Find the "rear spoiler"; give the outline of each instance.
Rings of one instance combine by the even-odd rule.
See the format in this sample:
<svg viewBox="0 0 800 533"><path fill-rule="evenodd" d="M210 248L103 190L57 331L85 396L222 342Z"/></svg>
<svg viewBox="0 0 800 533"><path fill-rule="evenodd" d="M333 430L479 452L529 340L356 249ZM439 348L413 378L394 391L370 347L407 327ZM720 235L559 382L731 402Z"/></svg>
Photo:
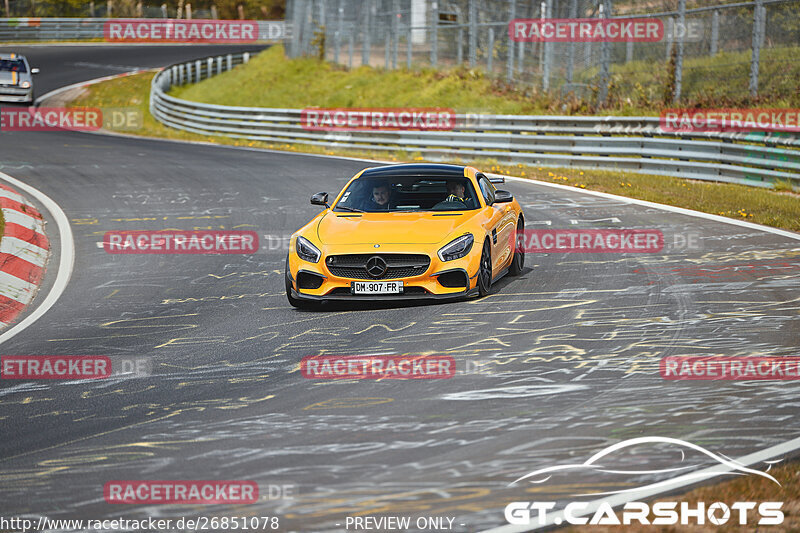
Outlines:
<svg viewBox="0 0 800 533"><path fill-rule="evenodd" d="M503 176L497 175L487 175L487 177L491 183L498 184L500 184L505 183L505 179Z"/></svg>

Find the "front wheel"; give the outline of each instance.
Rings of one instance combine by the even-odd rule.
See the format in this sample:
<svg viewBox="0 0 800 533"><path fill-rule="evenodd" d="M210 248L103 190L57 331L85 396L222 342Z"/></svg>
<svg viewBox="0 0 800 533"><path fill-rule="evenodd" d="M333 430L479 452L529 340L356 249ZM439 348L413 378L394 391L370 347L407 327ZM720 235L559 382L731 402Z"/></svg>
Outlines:
<svg viewBox="0 0 800 533"><path fill-rule="evenodd" d="M521 273L524 265L525 256L524 245L524 221L520 216L517 226L515 237L515 249L509 269L509 274L512 276L516 276Z"/></svg>
<svg viewBox="0 0 800 533"><path fill-rule="evenodd" d="M491 252L489 242L485 240L480 261L477 284L480 296L482 297L487 295L491 292L492 274Z"/></svg>

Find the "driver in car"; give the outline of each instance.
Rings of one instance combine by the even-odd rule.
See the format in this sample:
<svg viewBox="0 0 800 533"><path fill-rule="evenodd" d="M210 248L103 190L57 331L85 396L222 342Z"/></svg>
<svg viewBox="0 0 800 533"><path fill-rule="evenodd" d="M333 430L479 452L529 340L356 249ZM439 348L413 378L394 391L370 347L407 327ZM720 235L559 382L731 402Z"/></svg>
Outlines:
<svg viewBox="0 0 800 533"><path fill-rule="evenodd" d="M375 184L372 190L372 194L366 208L367 211L389 211L389 203L391 195L391 191L388 183L381 182Z"/></svg>

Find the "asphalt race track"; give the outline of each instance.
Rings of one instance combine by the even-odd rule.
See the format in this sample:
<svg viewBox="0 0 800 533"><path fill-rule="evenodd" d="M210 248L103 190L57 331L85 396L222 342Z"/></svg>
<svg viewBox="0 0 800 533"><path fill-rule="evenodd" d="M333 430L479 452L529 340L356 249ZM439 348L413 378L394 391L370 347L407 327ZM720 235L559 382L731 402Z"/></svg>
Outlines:
<svg viewBox="0 0 800 533"><path fill-rule="evenodd" d="M686 440L734 458L799 438L797 382L665 381L657 372L660 358L671 355L798 355L800 292L800 242L778 235L567 190L513 181L507 184L526 210L528 228L654 228L664 231L666 246L659 254L529 254L522 277L502 279L489 297L445 304L330 305L313 312L290 308L283 293L286 239L318 210L307 201L315 191L335 192L368 162L68 132L1 132L0 170L39 189L59 204L71 221L77 255L71 280L57 304L33 325L0 346L1 355L98 355L153 358L153 376L93 381L4 381L0 386L0 514L79 518L215 516L279 516L281 531L342 531L347 516L453 516L453 531L478 531L506 524L502 511L510 501L534 499L533 488L511 482L534 469L581 460L621 439L656 435ZM210 54L207 47L85 47L19 48L42 68L37 93L132 67L149 67ZM247 506L109 505L102 499L105 482L126 479L249 479L263 487L262 502ZM297 366L302 356L320 355L445 354L456 358L459 373L448 380L315 381L302 378ZM262 250L255 255L110 255L97 246L106 230L239 229L258 231ZM579 472L565 482L536 489L535 499L561 502L576 493L610 488L601 474ZM672 456L638 456L639 471L668 466ZM294 498L269 499L264 486L295 486ZM690 231L700 235L699 249L681 250L673 242ZM37 305L52 283L57 261L53 258ZM57 230L52 220L47 229L58 254ZM639 474L636 483L657 481L653 475Z"/></svg>

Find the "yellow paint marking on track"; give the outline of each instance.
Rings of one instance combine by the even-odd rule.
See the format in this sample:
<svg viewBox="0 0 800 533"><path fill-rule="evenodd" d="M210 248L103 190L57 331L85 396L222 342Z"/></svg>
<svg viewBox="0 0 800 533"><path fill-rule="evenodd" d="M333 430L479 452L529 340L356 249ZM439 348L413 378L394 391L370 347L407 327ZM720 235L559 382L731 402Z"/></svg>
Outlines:
<svg viewBox="0 0 800 533"><path fill-rule="evenodd" d="M398 328L394 329L384 324L373 324L366 328L357 332L354 332L353 335L358 335L362 333L366 332L373 328L383 327L386 330L390 332L395 332L404 330L417 324L416 320L415 322L408 323L408 325Z"/></svg>
<svg viewBox="0 0 800 533"><path fill-rule="evenodd" d="M166 420L183 412L178 410L166 414L162 416L151 419L138 422L124 426L81 437L50 446L0 458L0 463L7 462L22 457L45 452L77 443L104 436L142 425ZM68 467L63 467L53 470L62 470Z"/></svg>
<svg viewBox="0 0 800 533"><path fill-rule="evenodd" d="M303 408L303 410L330 409L346 409L370 406L393 402L393 398L370 397L366 398L335 398L312 404Z"/></svg>
<svg viewBox="0 0 800 533"><path fill-rule="evenodd" d="M560 305L553 305L530 309L514 309L495 311L486 311L467 312L451 313L443 313L443 315L448 316L475 315L498 314L536 312L568 308L597 303L599 300L580 300L575 302L570 301ZM561 300L537 300L523 300L526 301L563 301ZM517 302L508 302L511 303L519 303Z"/></svg>
<svg viewBox="0 0 800 533"><path fill-rule="evenodd" d="M166 342L154 347L156 348L160 348L168 346L176 346L202 344L221 344L225 343L229 340L229 336L221 336L199 337L180 337L171 339Z"/></svg>

